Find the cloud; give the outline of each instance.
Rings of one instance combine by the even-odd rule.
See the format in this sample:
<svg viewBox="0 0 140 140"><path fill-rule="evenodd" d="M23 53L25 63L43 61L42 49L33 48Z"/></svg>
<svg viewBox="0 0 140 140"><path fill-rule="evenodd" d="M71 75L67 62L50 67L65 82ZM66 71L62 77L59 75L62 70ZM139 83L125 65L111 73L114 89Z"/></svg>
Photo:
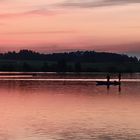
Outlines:
<svg viewBox="0 0 140 140"><path fill-rule="evenodd" d="M26 31L22 32L24 31L18 32L6 32L0 33L2 35L30 35L34 34L32 35L39 34L72 34L77 32L73 30L58 30L56 31L34 31L28 32L30 31Z"/></svg>
<svg viewBox="0 0 140 140"><path fill-rule="evenodd" d="M140 0L67 0L63 2L56 5L58 5L64 7L72 7L87 8L101 7L110 6L124 5L129 4L140 3Z"/></svg>
<svg viewBox="0 0 140 140"><path fill-rule="evenodd" d="M15 18L13 17L17 18L15 17L29 16L35 15L42 16L49 16L57 14L56 13L56 12L45 9L34 9L36 10L31 10L22 12L8 13L2 13L0 14L0 18Z"/></svg>

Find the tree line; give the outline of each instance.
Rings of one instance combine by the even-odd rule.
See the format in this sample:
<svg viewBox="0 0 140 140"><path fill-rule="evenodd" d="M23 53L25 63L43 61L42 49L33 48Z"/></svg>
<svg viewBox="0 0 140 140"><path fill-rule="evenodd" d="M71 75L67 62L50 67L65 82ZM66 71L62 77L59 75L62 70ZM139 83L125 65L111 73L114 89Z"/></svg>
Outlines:
<svg viewBox="0 0 140 140"><path fill-rule="evenodd" d="M42 60L53 61L57 61L64 60L68 62L91 62L100 63L104 62L108 63L109 62L131 62L136 63L140 61L136 58L138 57L129 57L128 55L122 54L110 53L104 52L86 51L68 52L63 53L59 53L45 54L37 52L30 50L21 50L18 52L14 52L16 51L4 53L0 53L0 60Z"/></svg>
<svg viewBox="0 0 140 140"><path fill-rule="evenodd" d="M122 54L110 53L105 52L85 51L70 52L60 53L45 54L29 50L20 50L19 52L15 52L15 51L11 52L3 53L0 54L0 71L33 71L54 72L78 72L76 73L83 72L140 72L140 61L135 57L130 57L126 55Z"/></svg>

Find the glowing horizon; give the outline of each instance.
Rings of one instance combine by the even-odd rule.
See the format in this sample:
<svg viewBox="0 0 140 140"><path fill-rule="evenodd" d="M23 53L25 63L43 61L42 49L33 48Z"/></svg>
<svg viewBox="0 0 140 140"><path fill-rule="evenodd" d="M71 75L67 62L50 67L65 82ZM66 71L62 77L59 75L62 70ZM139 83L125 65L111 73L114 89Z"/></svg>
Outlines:
<svg viewBox="0 0 140 140"><path fill-rule="evenodd" d="M120 0L116 1L110 0L71 0L48 0L47 2L44 0L37 1L29 0L2 0L0 3L0 45L1 51L12 50L17 50L26 48L41 51L51 52L53 51L76 50L88 49L93 50L107 51L122 52L140 52L140 42L139 38L140 34L140 24L139 26L140 18L140 2L137 0Z"/></svg>

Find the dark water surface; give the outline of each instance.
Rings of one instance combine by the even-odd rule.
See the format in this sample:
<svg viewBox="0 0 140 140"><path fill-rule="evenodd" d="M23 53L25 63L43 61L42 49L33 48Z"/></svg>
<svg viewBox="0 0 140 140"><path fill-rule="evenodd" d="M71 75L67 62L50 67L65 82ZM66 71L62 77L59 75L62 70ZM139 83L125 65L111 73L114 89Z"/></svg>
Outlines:
<svg viewBox="0 0 140 140"><path fill-rule="evenodd" d="M109 90L104 86L96 86L96 83L93 81L85 81L87 80L75 81L60 81L38 80L39 79L45 79L40 77L24 76L20 77L16 75L14 77L10 76L2 76L0 79L0 140L140 140L140 84L139 80L140 78L140 74L134 74L132 75L128 75L122 76L126 79L130 79L123 82L122 83L120 92L118 86L112 86ZM82 79L83 78L88 79L101 79L105 77L102 75L94 75L87 77L83 75ZM72 79L80 79L81 77L75 78L73 75ZM56 77L57 80L61 77ZM52 79L56 76L49 78ZM67 77L71 79L71 76Z"/></svg>

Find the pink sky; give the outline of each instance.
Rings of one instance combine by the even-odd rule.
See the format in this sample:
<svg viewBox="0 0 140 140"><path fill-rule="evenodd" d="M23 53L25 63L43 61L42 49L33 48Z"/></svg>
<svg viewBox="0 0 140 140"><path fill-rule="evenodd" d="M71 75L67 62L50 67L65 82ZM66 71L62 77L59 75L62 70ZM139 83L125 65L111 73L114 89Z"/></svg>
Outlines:
<svg viewBox="0 0 140 140"><path fill-rule="evenodd" d="M140 47L140 4L139 0L46 0L41 0L37 1L31 0L0 0L0 45L1 51L14 50L26 48L31 49L48 52L57 51L77 50L86 49L103 51L132 52L138 52Z"/></svg>

